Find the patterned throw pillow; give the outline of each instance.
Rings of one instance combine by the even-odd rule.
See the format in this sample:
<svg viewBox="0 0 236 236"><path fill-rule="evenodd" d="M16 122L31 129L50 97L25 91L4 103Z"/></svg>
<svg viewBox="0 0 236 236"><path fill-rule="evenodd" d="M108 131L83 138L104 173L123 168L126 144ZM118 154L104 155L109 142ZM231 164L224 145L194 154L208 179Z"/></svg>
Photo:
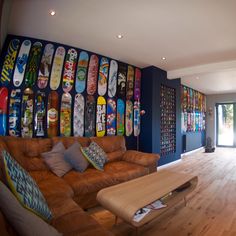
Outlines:
<svg viewBox="0 0 236 236"><path fill-rule="evenodd" d="M12 158L10 154L4 150L2 152L2 156L4 167L4 171L7 183L13 193L21 204L26 208L31 211L45 220L51 220L52 216L45 199L39 189L36 183L28 173L18 164L16 160Z"/></svg>
<svg viewBox="0 0 236 236"><path fill-rule="evenodd" d="M84 155L87 159L95 168L99 170L103 170L104 169L104 165L107 161L107 157L105 152L103 150L97 143L93 142L88 146L90 147L81 147L81 150Z"/></svg>

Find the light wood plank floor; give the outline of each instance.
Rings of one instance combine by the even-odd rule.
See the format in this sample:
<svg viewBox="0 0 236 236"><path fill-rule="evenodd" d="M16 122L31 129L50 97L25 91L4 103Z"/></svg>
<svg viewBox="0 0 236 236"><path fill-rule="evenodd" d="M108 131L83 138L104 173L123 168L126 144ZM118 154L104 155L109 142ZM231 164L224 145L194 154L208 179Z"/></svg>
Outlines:
<svg viewBox="0 0 236 236"><path fill-rule="evenodd" d="M176 207L169 210L160 217L151 222L140 229L139 235L152 236L188 236L192 235L211 236L236 236L236 149L230 148L218 148L215 153L206 154L202 151L183 157L182 160L166 168L167 169L197 175L199 179L197 188L187 197L187 206L185 207L182 201ZM115 217L109 212L99 207L89 211L98 222L118 236L122 236L135 235L135 230L130 226L121 220L119 220L117 225L114 225Z"/></svg>

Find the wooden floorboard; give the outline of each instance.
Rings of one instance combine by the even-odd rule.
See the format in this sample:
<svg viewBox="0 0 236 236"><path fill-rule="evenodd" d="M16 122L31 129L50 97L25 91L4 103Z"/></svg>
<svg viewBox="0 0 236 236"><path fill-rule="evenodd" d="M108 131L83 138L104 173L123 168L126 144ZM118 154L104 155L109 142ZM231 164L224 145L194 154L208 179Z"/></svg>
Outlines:
<svg viewBox="0 0 236 236"><path fill-rule="evenodd" d="M236 236L236 149L230 148L217 148L215 153L205 153L202 151L183 157L182 160L170 166L166 167L167 170L171 170L183 173L189 173L199 176L198 184L195 190L187 196L188 202L186 208L181 201L176 207L169 210L161 216L148 224L140 228L139 235L156 236L191 236L195 235L208 236ZM135 235L135 230L130 226L119 219L118 224L114 225L115 218L114 215L100 207L88 211L98 222L118 236L130 236Z"/></svg>

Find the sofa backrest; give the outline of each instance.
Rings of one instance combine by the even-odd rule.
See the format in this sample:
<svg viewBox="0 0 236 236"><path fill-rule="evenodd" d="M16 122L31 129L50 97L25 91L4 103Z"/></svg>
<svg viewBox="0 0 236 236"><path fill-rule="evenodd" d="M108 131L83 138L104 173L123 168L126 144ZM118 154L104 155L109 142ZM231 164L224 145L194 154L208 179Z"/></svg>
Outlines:
<svg viewBox="0 0 236 236"><path fill-rule="evenodd" d="M53 137L52 140L52 145L54 146L56 143L61 142L62 142L65 147L66 148L67 148L73 144L73 143L77 141L78 142L84 147L89 146L90 142L90 139L86 137Z"/></svg>

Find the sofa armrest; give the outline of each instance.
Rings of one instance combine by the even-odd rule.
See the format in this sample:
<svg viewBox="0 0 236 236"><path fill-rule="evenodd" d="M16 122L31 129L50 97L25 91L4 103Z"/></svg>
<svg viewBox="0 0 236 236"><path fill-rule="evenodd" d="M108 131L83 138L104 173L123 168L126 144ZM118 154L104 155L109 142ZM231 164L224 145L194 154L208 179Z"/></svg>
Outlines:
<svg viewBox="0 0 236 236"><path fill-rule="evenodd" d="M157 154L146 153L132 150L129 150L124 153L122 160L125 161L141 165L148 168L149 169L149 173L156 171L157 163L157 162L160 158L161 157Z"/></svg>

